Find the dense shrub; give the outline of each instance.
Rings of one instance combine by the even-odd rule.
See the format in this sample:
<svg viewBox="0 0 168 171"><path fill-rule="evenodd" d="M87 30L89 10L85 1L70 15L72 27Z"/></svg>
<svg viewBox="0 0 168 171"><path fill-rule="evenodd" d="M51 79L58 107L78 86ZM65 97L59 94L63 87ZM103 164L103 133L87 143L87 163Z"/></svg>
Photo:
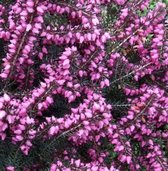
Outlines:
<svg viewBox="0 0 168 171"><path fill-rule="evenodd" d="M29 171L33 170L42 171L48 170L53 171L128 171L168 171L167 151L168 145L168 39L166 1L160 2L145 0L54 0L21 0L9 1L1 1L0 10L0 37L1 49L0 58L1 62L0 83L0 170L17 171Z"/></svg>

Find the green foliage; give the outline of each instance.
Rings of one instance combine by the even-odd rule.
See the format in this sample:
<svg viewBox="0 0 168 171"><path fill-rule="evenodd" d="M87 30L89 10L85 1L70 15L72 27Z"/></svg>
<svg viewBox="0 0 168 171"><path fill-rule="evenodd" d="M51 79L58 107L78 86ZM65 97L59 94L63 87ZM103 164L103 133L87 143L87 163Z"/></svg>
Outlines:
<svg viewBox="0 0 168 171"><path fill-rule="evenodd" d="M41 168L43 168L43 171L45 170L47 171L50 166L50 165L54 158L53 153L57 151L55 150L59 150L59 151L63 150L68 146L68 142L66 138L67 137L61 137L60 139L54 138L56 139L50 139L45 141L41 139L34 141L33 147L28 155L29 156L25 156L18 147L18 146L6 141L5 142L1 141L0 142L0 170L3 171L5 167L5 166L9 166L11 165L16 167L17 169L17 171L22 171L26 165L27 168L32 165L35 164Z"/></svg>
<svg viewBox="0 0 168 171"><path fill-rule="evenodd" d="M105 139L102 139L102 143L101 148L104 152L104 150L108 152L109 152L109 155L106 157L105 162L108 164L106 165L110 165L112 161L116 159L118 156L116 152L114 152L114 146L113 145L108 143L107 139L103 138Z"/></svg>
<svg viewBox="0 0 168 171"><path fill-rule="evenodd" d="M105 7L102 11L102 22L104 27L106 28L110 28L111 25L112 27L113 22L117 19L118 7L114 4L110 4L109 6Z"/></svg>
<svg viewBox="0 0 168 171"><path fill-rule="evenodd" d="M137 12L139 16L146 16L148 12L148 10L153 10L155 8L156 4L156 0L151 0L150 3L149 8L150 9L146 8L143 10L138 10Z"/></svg>
<svg viewBox="0 0 168 171"><path fill-rule="evenodd" d="M167 6L168 4L168 0L163 0L163 1Z"/></svg>
<svg viewBox="0 0 168 171"><path fill-rule="evenodd" d="M156 0L151 0L150 3L149 7L151 10L155 8L156 4Z"/></svg>
<svg viewBox="0 0 168 171"><path fill-rule="evenodd" d="M157 4L158 0L151 0L150 3L149 8L150 9L146 8L145 9L140 11L139 9L137 12L140 17L141 16L146 16L148 12L148 10L153 10L156 6L156 2ZM160 0L160 2L162 2L166 4L167 6L168 4L168 0Z"/></svg>
<svg viewBox="0 0 168 171"><path fill-rule="evenodd" d="M62 25L66 25L68 22L67 16L65 15L51 14L47 14L45 17L45 21L46 25L50 25L54 27L56 30L58 26Z"/></svg>

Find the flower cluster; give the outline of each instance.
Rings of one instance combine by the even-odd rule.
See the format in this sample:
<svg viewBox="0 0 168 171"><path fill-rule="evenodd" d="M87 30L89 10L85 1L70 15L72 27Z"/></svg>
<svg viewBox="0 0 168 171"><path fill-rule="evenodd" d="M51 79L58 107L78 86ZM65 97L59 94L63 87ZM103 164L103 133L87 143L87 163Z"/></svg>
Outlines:
<svg viewBox="0 0 168 171"><path fill-rule="evenodd" d="M8 171L23 170L27 171L31 170L70 171L76 170L99 171L118 171L127 170L136 171L145 169L149 171L168 171L167 151L168 125L168 96L167 92L168 78L168 62L167 19L166 4L158 2L154 8L150 8L150 0L137 0L133 1L123 0L78 0L74 1L30 0L18 0L12 3L0 5L0 39L4 53L1 57L0 85L0 141L0 145L9 143L12 147L9 155L3 154L6 158L5 163L0 153L0 165ZM103 25L107 18L102 16L102 11L106 11L107 16L112 11L116 11L107 28Z"/></svg>

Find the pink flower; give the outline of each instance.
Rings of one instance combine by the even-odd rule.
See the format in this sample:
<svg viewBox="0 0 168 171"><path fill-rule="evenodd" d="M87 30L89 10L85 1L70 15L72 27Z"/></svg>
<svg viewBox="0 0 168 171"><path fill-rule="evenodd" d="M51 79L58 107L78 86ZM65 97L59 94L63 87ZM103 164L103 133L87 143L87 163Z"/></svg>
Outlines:
<svg viewBox="0 0 168 171"><path fill-rule="evenodd" d="M123 5L126 1L127 0L115 0L118 5Z"/></svg>
<svg viewBox="0 0 168 171"><path fill-rule="evenodd" d="M11 101L10 100L9 94L8 96L5 92L4 96L4 100L7 102Z"/></svg>
<svg viewBox="0 0 168 171"><path fill-rule="evenodd" d="M56 132L56 127L54 126L52 126L49 131L49 135L54 135Z"/></svg>
<svg viewBox="0 0 168 171"><path fill-rule="evenodd" d="M92 19L92 23L95 25L99 24L99 20L95 17Z"/></svg>
<svg viewBox="0 0 168 171"><path fill-rule="evenodd" d="M56 171L56 167L57 168L56 164L52 164L50 170L51 171Z"/></svg>
<svg viewBox="0 0 168 171"><path fill-rule="evenodd" d="M15 168L12 166L8 166L6 167L7 171L15 171Z"/></svg>
<svg viewBox="0 0 168 171"><path fill-rule="evenodd" d="M117 151L123 151L124 150L124 146L120 145L119 147L118 145Z"/></svg>
<svg viewBox="0 0 168 171"><path fill-rule="evenodd" d="M2 119L6 116L6 112L2 110L0 110L0 119Z"/></svg>
<svg viewBox="0 0 168 171"><path fill-rule="evenodd" d="M99 104L94 102L93 109L98 110L100 109L100 105Z"/></svg>
<svg viewBox="0 0 168 171"><path fill-rule="evenodd" d="M37 10L39 14L43 14L44 12L44 10L42 6L38 6L37 9Z"/></svg>
<svg viewBox="0 0 168 171"><path fill-rule="evenodd" d="M80 159L78 160L76 160L75 163L76 166L79 167L81 162Z"/></svg>
<svg viewBox="0 0 168 171"><path fill-rule="evenodd" d="M126 159L126 160L129 165L132 161L132 160L131 156L127 156Z"/></svg>
<svg viewBox="0 0 168 171"><path fill-rule="evenodd" d="M53 103L53 99L51 97L47 97L46 100L49 104L52 104Z"/></svg>
<svg viewBox="0 0 168 171"><path fill-rule="evenodd" d="M20 148L25 155L28 155L29 149L29 147L25 145L22 145Z"/></svg>
<svg viewBox="0 0 168 171"><path fill-rule="evenodd" d="M31 24L28 24L26 28L26 30L27 32L31 30L32 28Z"/></svg>
<svg viewBox="0 0 168 171"><path fill-rule="evenodd" d="M7 78L8 76L9 75L5 73L1 73L0 76L2 78Z"/></svg>
<svg viewBox="0 0 168 171"><path fill-rule="evenodd" d="M85 112L86 117L88 118L92 118L92 113L90 112Z"/></svg>
<svg viewBox="0 0 168 171"><path fill-rule="evenodd" d="M29 7L33 7L34 6L34 2L32 0L28 0L26 3Z"/></svg>

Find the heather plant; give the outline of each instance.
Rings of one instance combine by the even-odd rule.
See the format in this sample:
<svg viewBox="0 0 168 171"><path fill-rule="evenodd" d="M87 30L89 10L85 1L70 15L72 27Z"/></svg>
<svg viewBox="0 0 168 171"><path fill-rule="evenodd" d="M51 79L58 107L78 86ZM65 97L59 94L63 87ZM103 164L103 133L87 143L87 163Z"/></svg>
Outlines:
<svg viewBox="0 0 168 171"><path fill-rule="evenodd" d="M10 0L6 1L2 0L0 6L0 58L1 62L0 69L0 170L15 171L112 171L168 171L168 38L168 32L167 1L145 0L61 0Z"/></svg>

